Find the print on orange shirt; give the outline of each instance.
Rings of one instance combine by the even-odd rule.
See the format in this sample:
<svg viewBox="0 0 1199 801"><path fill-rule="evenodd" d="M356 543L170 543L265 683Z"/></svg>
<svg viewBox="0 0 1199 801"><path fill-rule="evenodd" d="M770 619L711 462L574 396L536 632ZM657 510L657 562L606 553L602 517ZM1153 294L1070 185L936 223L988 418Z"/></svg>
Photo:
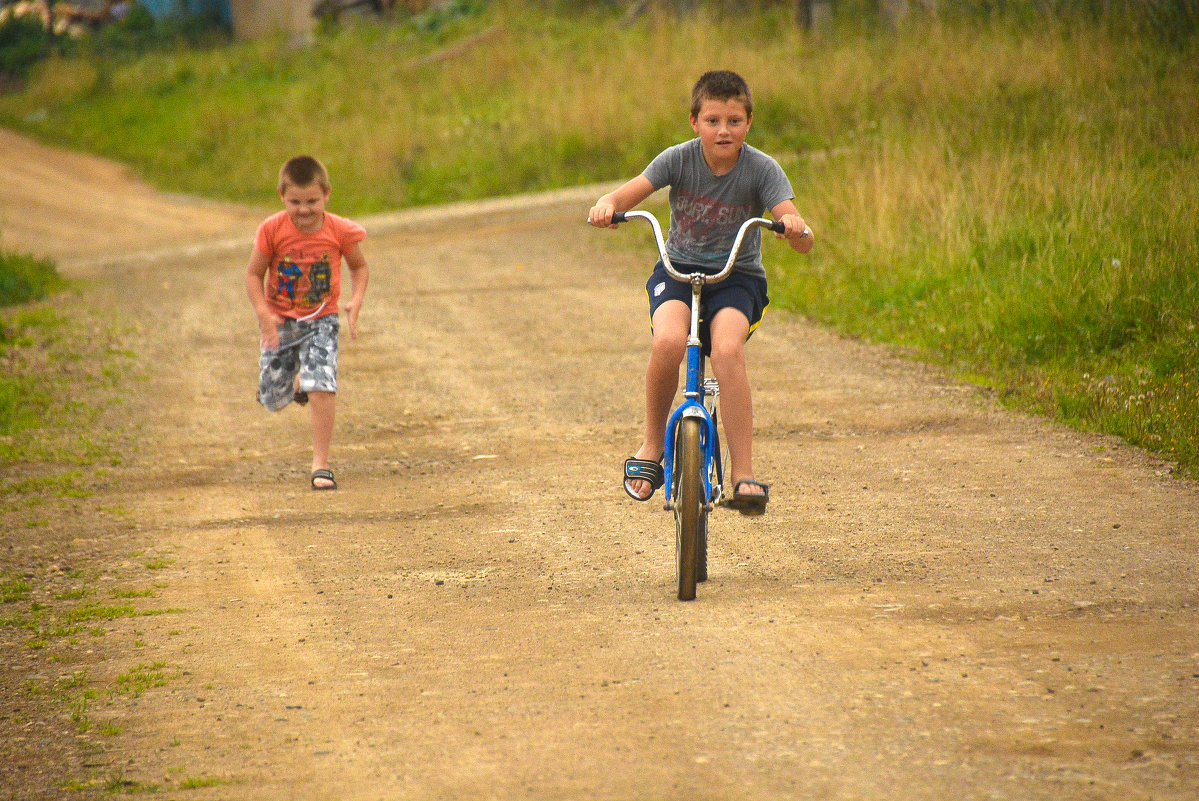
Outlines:
<svg viewBox="0 0 1199 801"><path fill-rule="evenodd" d="M332 287L333 272L328 253L323 253L307 267L307 271L296 263L297 259L290 254L285 254L276 267L277 279L275 291L271 299L279 308L289 310L298 308L308 310L313 310L329 297Z"/></svg>

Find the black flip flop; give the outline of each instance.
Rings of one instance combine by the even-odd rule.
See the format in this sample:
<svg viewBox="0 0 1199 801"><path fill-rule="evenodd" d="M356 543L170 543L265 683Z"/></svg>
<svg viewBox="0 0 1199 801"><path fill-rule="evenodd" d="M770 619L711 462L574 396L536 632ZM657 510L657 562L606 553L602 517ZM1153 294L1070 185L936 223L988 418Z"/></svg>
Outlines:
<svg viewBox="0 0 1199 801"><path fill-rule="evenodd" d="M640 502L648 501L664 483L664 473L661 460L655 461L633 458L625 459L624 468L624 491L632 498ZM651 491L648 496L642 497L632 491L629 484L629 480L643 480L649 482L651 486Z"/></svg>
<svg viewBox="0 0 1199 801"><path fill-rule="evenodd" d="M320 491L337 489L337 484L333 472L327 469L317 469L311 475L310 482L313 490ZM333 482L327 486L319 486L315 483L317 479L324 479Z"/></svg>
<svg viewBox="0 0 1199 801"><path fill-rule="evenodd" d="M727 507L736 510L747 516L758 516L764 514L769 500L769 493L770 485L761 483L750 479L742 479L736 483L732 497L721 504ZM759 487L763 490L762 494L741 492L741 487L746 484Z"/></svg>

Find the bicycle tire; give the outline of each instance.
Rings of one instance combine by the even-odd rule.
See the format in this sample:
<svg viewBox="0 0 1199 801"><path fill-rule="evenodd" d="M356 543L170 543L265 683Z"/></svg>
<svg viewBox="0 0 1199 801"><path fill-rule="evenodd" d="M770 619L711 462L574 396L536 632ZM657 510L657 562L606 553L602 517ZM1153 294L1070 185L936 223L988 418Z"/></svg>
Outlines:
<svg viewBox="0 0 1199 801"><path fill-rule="evenodd" d="M704 464L701 431L703 422L696 418L685 418L680 422L675 444L675 482L674 509L676 524L676 562L679 600L694 600L696 591L698 545L700 529L706 518L702 471Z"/></svg>
<svg viewBox="0 0 1199 801"><path fill-rule="evenodd" d="M697 533L696 566L695 574L697 583L707 582L708 578L708 542L709 516L705 510L701 510L700 517L700 522ZM714 444L713 458L709 468L709 483L711 484L713 497L717 492L720 472L720 444L718 434ZM717 410L711 407L710 412L712 416L714 429L717 424ZM709 497L704 505L705 509L712 503L713 498Z"/></svg>
<svg viewBox="0 0 1199 801"><path fill-rule="evenodd" d="M712 420L712 430L715 436L713 444L713 459L709 464L708 477L712 492L705 504L705 509L713 505L719 493L722 480L722 471L717 402L718 388L713 391L708 390L705 378L705 364L701 359L700 370L700 385L705 388L703 403ZM701 583L708 581L708 546L709 518L707 512L703 510L697 538L696 581Z"/></svg>

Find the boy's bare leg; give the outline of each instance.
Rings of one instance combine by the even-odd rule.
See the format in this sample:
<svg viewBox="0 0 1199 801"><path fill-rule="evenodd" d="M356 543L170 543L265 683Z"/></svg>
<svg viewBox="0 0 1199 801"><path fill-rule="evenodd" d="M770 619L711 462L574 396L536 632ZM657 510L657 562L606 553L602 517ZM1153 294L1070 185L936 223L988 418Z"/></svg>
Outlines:
<svg viewBox="0 0 1199 801"><path fill-rule="evenodd" d="M712 321L711 330L713 349L711 360L712 368L720 386L720 408L731 461L729 472L734 490L739 480L753 480L752 447L753 421L751 392L746 369L745 346L749 333L749 321L738 309L727 308L721 310ZM746 485L743 494L762 494L763 490L753 485Z"/></svg>
<svg viewBox="0 0 1199 801"><path fill-rule="evenodd" d="M679 368L686 351L686 341L690 324L690 308L685 304L675 301L667 301L656 310L653 317L653 341L646 377L646 405L645 438L634 457L655 461L662 457L666 422L678 387ZM629 486L640 498L647 498L652 491L652 485L646 480L629 480Z"/></svg>
<svg viewBox="0 0 1199 801"><path fill-rule="evenodd" d="M328 469L332 436L334 429L336 393L314 391L309 393L310 416L313 436L313 449L312 470ZM333 486L333 482L319 477L316 482L317 488Z"/></svg>

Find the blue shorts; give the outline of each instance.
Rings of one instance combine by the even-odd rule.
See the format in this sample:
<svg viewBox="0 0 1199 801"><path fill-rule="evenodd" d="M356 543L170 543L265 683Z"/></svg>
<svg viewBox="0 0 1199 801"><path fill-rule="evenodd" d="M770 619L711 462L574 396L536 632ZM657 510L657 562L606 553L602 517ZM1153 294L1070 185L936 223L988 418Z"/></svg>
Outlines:
<svg viewBox="0 0 1199 801"><path fill-rule="evenodd" d="M702 289L699 333L705 355L709 355L711 350L709 324L716 313L725 308L735 308L742 312L749 323L749 336L753 333L761 321L769 302L766 277L748 274L735 269L726 279L716 284L707 285ZM650 305L651 327L653 314L667 300L679 300L691 308L691 285L672 278L667 274L660 260L646 284L646 290ZM676 271L686 273L699 272L714 273L719 271L687 264L675 264Z"/></svg>

